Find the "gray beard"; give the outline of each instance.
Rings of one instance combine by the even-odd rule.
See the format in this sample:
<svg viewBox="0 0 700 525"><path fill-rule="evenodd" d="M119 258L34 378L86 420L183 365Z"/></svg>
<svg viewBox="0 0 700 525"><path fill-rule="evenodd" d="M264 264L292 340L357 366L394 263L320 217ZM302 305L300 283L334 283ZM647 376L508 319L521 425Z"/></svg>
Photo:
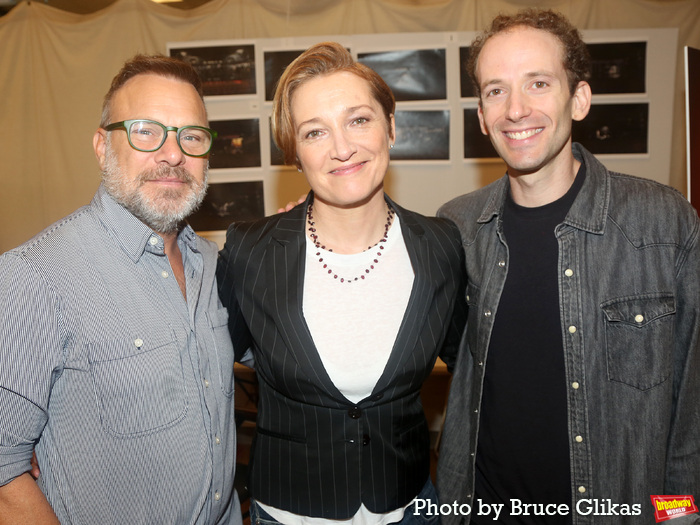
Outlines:
<svg viewBox="0 0 700 525"><path fill-rule="evenodd" d="M197 182L182 166L172 167L161 165L154 169L140 172L136 181L138 185L135 189L128 188L124 183L126 176L118 163L113 150L108 142L106 146L106 155L104 168L102 174L102 180L108 194L140 220L156 232L163 234L171 234L177 232L185 218L192 214L201 205L207 190L208 168L205 172L204 182ZM166 189L156 198L149 198L140 190L147 181L167 177L175 176L188 185L187 195L182 196L182 190L172 189Z"/></svg>

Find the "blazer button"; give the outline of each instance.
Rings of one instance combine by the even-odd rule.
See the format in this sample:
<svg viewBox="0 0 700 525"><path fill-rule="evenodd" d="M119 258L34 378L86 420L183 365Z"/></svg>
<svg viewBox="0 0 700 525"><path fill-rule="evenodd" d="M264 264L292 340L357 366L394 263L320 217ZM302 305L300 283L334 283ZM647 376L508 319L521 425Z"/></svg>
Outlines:
<svg viewBox="0 0 700 525"><path fill-rule="evenodd" d="M382 399L383 397L383 393L380 392L372 396L372 400L374 401L378 401Z"/></svg>
<svg viewBox="0 0 700 525"><path fill-rule="evenodd" d="M367 446L369 444L370 440L370 436L366 434L364 434L362 440L362 444L363 446Z"/></svg>
<svg viewBox="0 0 700 525"><path fill-rule="evenodd" d="M349 409L348 414L350 418L355 419L359 419L361 416L362 410L358 407L356 406Z"/></svg>

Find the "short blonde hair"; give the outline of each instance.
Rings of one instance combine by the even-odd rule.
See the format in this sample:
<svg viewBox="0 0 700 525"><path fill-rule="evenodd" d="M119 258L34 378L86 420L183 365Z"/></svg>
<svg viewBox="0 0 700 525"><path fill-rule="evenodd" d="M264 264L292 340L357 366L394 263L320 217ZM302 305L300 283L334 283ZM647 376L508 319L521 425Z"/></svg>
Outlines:
<svg viewBox="0 0 700 525"><path fill-rule="evenodd" d="M368 82L372 96L381 105L391 134L391 118L395 110L395 98L390 88L378 73L367 66L354 60L346 48L337 42L323 42L310 47L298 57L286 68L277 85L273 101L271 123L273 139L283 154L285 164L299 166L298 162L291 102L294 92L306 82L318 77L338 72L349 72L358 76Z"/></svg>

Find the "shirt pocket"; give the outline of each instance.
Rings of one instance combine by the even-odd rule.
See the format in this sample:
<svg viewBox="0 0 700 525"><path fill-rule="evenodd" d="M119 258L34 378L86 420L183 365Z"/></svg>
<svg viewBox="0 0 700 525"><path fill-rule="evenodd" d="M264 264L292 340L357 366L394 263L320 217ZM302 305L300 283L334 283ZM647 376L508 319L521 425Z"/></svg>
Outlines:
<svg viewBox="0 0 700 525"><path fill-rule="evenodd" d="M667 380L671 374L671 349L673 341L675 314L675 299L673 293L659 293L633 296L607 301L601 305L604 314L608 377L610 381L620 382L641 390L648 390Z"/></svg>
<svg viewBox="0 0 700 525"><path fill-rule="evenodd" d="M95 342L88 345L89 362L102 426L106 431L121 437L134 437L158 431L178 423L185 416L187 409L186 396L182 365L178 346L173 339L152 337L131 339L122 338Z"/></svg>
<svg viewBox="0 0 700 525"><path fill-rule="evenodd" d="M222 390L225 396L230 397L234 394L234 352L228 328L228 312L224 307L213 312L207 313L207 318L212 331Z"/></svg>

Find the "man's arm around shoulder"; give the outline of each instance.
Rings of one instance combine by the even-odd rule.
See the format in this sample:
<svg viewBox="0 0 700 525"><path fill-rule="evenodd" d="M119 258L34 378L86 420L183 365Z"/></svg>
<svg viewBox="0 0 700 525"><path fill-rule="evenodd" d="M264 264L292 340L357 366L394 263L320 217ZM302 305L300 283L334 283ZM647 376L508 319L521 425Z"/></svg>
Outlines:
<svg viewBox="0 0 700 525"><path fill-rule="evenodd" d="M51 507L32 476L28 473L24 473L9 483L0 488L0 525L49 524L60 524Z"/></svg>

